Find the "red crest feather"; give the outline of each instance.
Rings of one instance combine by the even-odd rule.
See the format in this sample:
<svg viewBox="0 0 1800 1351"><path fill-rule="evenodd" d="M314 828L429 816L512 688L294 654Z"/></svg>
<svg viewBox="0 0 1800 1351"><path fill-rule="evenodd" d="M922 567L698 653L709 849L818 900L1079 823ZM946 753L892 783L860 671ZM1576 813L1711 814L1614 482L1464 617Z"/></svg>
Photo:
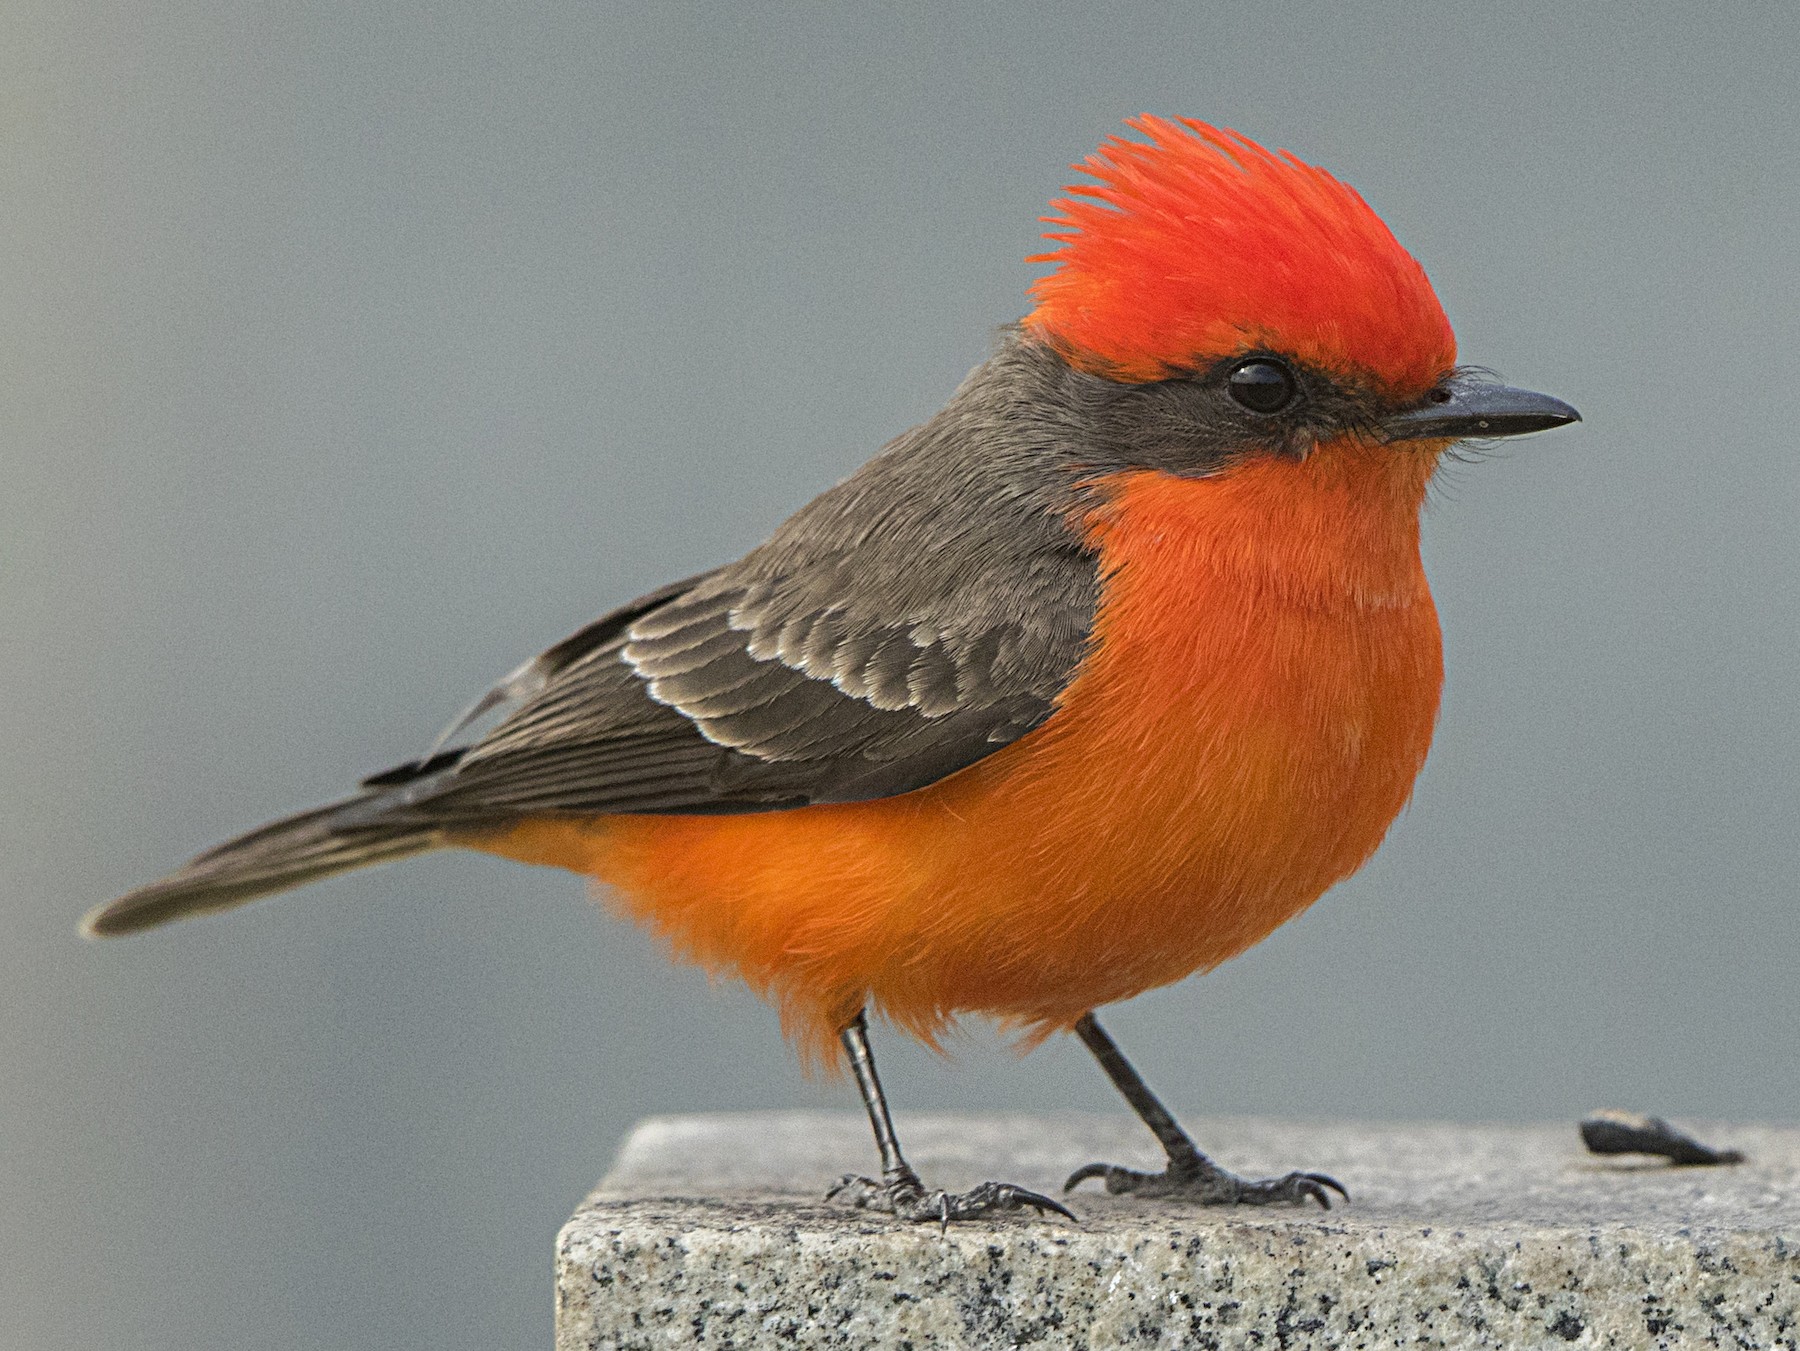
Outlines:
<svg viewBox="0 0 1800 1351"><path fill-rule="evenodd" d="M1120 380L1149 381L1251 349L1279 351L1407 397L1422 393L1454 364L1456 340L1424 270L1352 188L1284 151L1272 153L1239 134L1185 118L1175 122L1145 114L1126 123L1149 143L1112 137L1078 169L1098 181L1054 202L1045 237L1062 247L1029 260L1053 262L1057 268L1030 288L1036 305L1026 324L1077 366Z"/></svg>

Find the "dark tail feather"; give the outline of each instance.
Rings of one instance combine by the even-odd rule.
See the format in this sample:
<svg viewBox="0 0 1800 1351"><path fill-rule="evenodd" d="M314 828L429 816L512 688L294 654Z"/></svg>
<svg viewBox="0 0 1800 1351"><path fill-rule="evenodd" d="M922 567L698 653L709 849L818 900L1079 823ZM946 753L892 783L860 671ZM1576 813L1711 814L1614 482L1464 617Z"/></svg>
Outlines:
<svg viewBox="0 0 1800 1351"><path fill-rule="evenodd" d="M192 915L225 909L346 871L402 858L440 846L444 842L438 828L401 817L383 819L382 795L365 793L333 804L274 822L203 853L172 875L89 912L81 929L90 938L128 933Z"/></svg>

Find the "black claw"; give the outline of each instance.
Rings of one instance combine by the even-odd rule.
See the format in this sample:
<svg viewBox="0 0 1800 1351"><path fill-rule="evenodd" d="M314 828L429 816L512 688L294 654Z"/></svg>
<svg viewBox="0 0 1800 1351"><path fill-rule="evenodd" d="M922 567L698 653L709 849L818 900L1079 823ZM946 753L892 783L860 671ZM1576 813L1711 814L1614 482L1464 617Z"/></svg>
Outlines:
<svg viewBox="0 0 1800 1351"><path fill-rule="evenodd" d="M1270 1199L1291 1199L1296 1203L1302 1203L1306 1199L1315 1200L1324 1210L1330 1210L1332 1206L1330 1191L1335 1191L1346 1201L1350 1198L1347 1190L1333 1178L1320 1173L1294 1173L1284 1179L1271 1190ZM1287 1198L1280 1197L1283 1192L1290 1193Z"/></svg>
<svg viewBox="0 0 1800 1351"><path fill-rule="evenodd" d="M1276 1179L1244 1180L1203 1160L1198 1168L1191 1162L1172 1166L1161 1173L1146 1173L1102 1163L1087 1164L1073 1172L1063 1186L1066 1193L1090 1178L1101 1178L1108 1194L1136 1194L1148 1197L1168 1197L1202 1205L1304 1203L1311 1199L1328 1211L1333 1207L1330 1194L1333 1190L1347 1201L1350 1195L1340 1183L1326 1174L1294 1172Z"/></svg>
<svg viewBox="0 0 1800 1351"><path fill-rule="evenodd" d="M1039 1214L1055 1214L1073 1223L1079 1223L1078 1218L1073 1211L1054 1199L1034 1192L1022 1191L1018 1197L1019 1203L1033 1208Z"/></svg>
<svg viewBox="0 0 1800 1351"><path fill-rule="evenodd" d="M959 1203L973 1214L989 1210L1009 1210L1029 1207L1041 1215L1054 1213L1074 1222L1077 1218L1073 1212L1053 1199L1012 1184L988 1182L961 1196L947 1198L948 1203Z"/></svg>
<svg viewBox="0 0 1800 1351"><path fill-rule="evenodd" d="M1267 1204L1285 1201L1300 1205L1309 1199L1315 1201L1325 1210L1331 1210L1330 1191L1337 1191L1345 1200L1349 1199L1347 1190L1334 1179L1325 1174L1294 1172L1282 1178L1247 1184L1242 1200L1254 1204Z"/></svg>
<svg viewBox="0 0 1800 1351"><path fill-rule="evenodd" d="M945 1233L951 1221L973 1219L993 1213L1029 1208L1041 1215L1056 1214L1073 1223L1080 1223L1074 1213L1053 1199L1009 1183L986 1182L965 1193L926 1192L912 1176L881 1183L856 1175L846 1175L826 1192L827 1201L848 1195L849 1203L857 1208L873 1209L914 1221L936 1221Z"/></svg>
<svg viewBox="0 0 1800 1351"><path fill-rule="evenodd" d="M1324 1186L1317 1182L1308 1179L1303 1188L1305 1196L1317 1202L1323 1210L1328 1211L1332 1208L1330 1193Z"/></svg>
<svg viewBox="0 0 1800 1351"><path fill-rule="evenodd" d="M1074 1171L1064 1183L1062 1189L1065 1194L1075 1189L1081 1182L1094 1177L1104 1177L1112 1170L1112 1166L1102 1163L1090 1163Z"/></svg>

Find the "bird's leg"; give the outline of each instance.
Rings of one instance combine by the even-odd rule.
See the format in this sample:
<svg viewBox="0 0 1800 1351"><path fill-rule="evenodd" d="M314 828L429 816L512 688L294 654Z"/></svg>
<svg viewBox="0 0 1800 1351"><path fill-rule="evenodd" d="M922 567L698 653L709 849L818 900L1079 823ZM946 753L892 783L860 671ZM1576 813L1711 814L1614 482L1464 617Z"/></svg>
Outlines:
<svg viewBox="0 0 1800 1351"><path fill-rule="evenodd" d="M908 1220L935 1221L946 1227L950 1221L1030 1207L1041 1214L1052 1212L1073 1220L1073 1213L1053 1199L1010 1184L986 1182L965 1193L955 1194L941 1190L927 1191L917 1174L903 1157L872 1057L865 1016L861 1011L841 1034L841 1041L865 1104L881 1157L882 1181L847 1174L830 1189L826 1199L841 1198L860 1208L880 1210Z"/></svg>
<svg viewBox="0 0 1800 1351"><path fill-rule="evenodd" d="M1240 1178L1219 1166L1202 1153L1125 1057L1091 1011L1076 1022L1074 1030L1098 1061L1112 1082L1161 1143L1170 1162L1162 1173L1145 1173L1103 1163L1091 1163L1073 1172L1064 1185L1065 1193L1089 1178L1102 1178L1107 1192L1182 1199L1204 1205L1303 1203L1310 1198L1329 1210L1331 1190L1348 1199L1348 1192L1335 1180L1320 1173L1292 1172L1278 1178L1259 1180Z"/></svg>

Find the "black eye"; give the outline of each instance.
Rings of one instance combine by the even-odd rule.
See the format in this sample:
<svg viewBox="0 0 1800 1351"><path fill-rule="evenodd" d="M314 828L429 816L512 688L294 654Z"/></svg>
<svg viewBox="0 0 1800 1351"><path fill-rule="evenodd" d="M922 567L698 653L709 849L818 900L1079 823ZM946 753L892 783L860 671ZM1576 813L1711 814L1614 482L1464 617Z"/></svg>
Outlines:
<svg viewBox="0 0 1800 1351"><path fill-rule="evenodd" d="M1268 359L1252 359L1244 362L1233 369L1228 377L1228 389L1234 400L1249 410L1263 414L1276 413L1291 403L1297 392L1296 382L1291 372L1282 364Z"/></svg>

